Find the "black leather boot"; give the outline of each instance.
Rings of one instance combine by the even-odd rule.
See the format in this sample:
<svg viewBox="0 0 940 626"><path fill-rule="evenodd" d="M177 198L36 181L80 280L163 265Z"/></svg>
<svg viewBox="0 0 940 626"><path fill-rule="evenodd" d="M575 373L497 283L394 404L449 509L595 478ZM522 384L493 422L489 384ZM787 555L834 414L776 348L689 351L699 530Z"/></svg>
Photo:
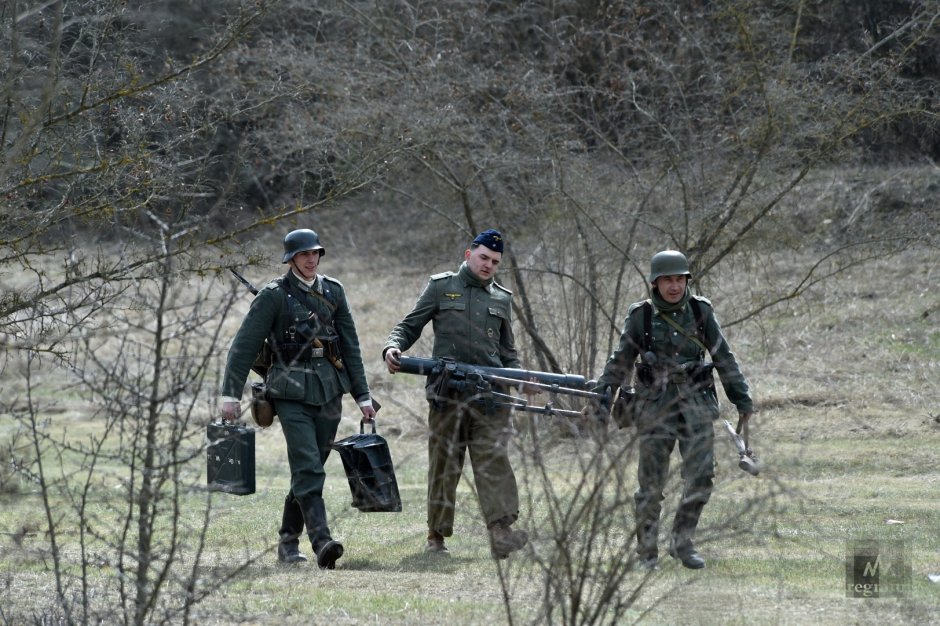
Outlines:
<svg viewBox="0 0 940 626"><path fill-rule="evenodd" d="M705 502L699 499L688 501L684 498L677 511L672 532L670 555L679 560L684 567L691 569L703 569L706 565L705 559L697 552L692 541Z"/></svg>
<svg viewBox="0 0 940 626"><path fill-rule="evenodd" d="M291 564L306 562L308 558L299 551L299 537L303 534L304 526L304 519L301 508L291 492L286 496L282 516L282 523L279 532L280 541L277 552L279 562Z"/></svg>
<svg viewBox="0 0 940 626"><path fill-rule="evenodd" d="M321 496L309 496L299 501L312 547L317 559L318 566L322 569L334 569L336 561L343 555L344 549L341 543L332 539L327 525L325 504Z"/></svg>

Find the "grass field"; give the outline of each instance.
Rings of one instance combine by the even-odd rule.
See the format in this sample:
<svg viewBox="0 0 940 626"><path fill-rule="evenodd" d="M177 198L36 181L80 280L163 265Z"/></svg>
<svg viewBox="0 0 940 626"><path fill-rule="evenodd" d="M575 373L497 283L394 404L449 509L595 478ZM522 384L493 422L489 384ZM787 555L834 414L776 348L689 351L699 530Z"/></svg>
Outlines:
<svg viewBox="0 0 940 626"><path fill-rule="evenodd" d="M704 571L687 571L666 556L656 573L628 572L618 587L624 596L636 589L637 596L620 621L656 624L935 624L940 610L940 583L929 578L940 573L940 331L935 290L939 261L927 251L913 251L904 257L867 266L807 296L798 311L769 318L759 329L741 325L727 334L754 387L759 408L751 438L766 467L757 479L738 471L730 443L718 432L716 488L699 528L698 543L709 564ZM551 505L531 461L535 439L529 418L520 418L514 453L524 500L521 522L532 534L531 547L503 563L491 561L482 522L468 480L462 482L455 535L449 542L451 559L424 556L426 463L422 382L408 375L390 377L377 357L388 330L407 310L427 276L416 273L387 286L367 283L371 270L363 261L336 255L324 269L349 285L373 389L385 406L380 415L380 432L390 440L404 506L402 513L361 513L349 507L349 492L336 454L328 460L327 502L334 533L348 549L335 571L276 565L273 549L289 472L278 425L257 434L258 493L247 497L214 494L199 579L209 582L231 577L195 606L193 624L472 624L566 622L561 611L547 619L540 610L565 603L546 582L561 574L545 570L557 538L551 531ZM49 561L47 526L36 486L24 480L0 501L0 623L55 622L55 582ZM614 495L629 503L635 483L635 463L627 432L611 432L606 442L561 436L543 422L536 428L548 453L543 463L558 485L559 501L592 459L622 452ZM911 587L899 598L847 598L846 560L854 541L902 542L911 566ZM202 457L197 457L182 474L193 488L185 495L181 526L200 530L207 505ZM99 603L114 602L115 564L103 554L101 560L85 563L92 589L101 588ZM75 438L98 427L74 400L52 418L52 431L67 426ZM71 574L78 572L77 520L69 525L70 505L62 502L60 546ZM118 466L113 486L92 495L95 519L108 519L122 498ZM607 540L612 547L627 542L633 507L612 508ZM585 569L585 597L603 582L604 568ZM354 408L349 404L338 437L359 432ZM0 415L0 439L11 439L19 425L9 414ZM672 481L665 505L674 509L679 485ZM572 535L571 556L585 538ZM421 356L430 352L423 343L411 352ZM609 623L610 614L601 612L596 623ZM182 553L183 566L194 556Z"/></svg>

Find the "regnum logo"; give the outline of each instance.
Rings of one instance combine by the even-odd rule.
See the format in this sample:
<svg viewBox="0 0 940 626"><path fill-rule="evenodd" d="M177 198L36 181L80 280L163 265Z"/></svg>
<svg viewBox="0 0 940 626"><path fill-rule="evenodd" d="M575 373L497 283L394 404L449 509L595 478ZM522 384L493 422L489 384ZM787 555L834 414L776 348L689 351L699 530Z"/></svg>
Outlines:
<svg viewBox="0 0 940 626"><path fill-rule="evenodd" d="M910 552L905 542L900 540L875 540L866 539L847 541L846 562L846 597L870 598L906 596L910 589L912 576Z"/></svg>

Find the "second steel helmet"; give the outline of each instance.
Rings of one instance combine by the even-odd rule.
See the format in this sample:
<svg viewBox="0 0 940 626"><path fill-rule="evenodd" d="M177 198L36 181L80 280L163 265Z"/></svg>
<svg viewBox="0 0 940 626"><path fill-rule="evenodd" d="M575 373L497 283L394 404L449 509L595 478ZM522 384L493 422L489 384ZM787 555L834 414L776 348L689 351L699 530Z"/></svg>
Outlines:
<svg viewBox="0 0 940 626"><path fill-rule="evenodd" d="M667 250L656 253L651 259L650 264L649 282L654 283L656 279L662 276L677 275L686 275L691 277L691 274L688 260L684 254L675 250Z"/></svg>
<svg viewBox="0 0 940 626"><path fill-rule="evenodd" d="M284 254L282 259L282 263L288 263L297 253L313 250L320 250L321 256L325 253L325 249L320 243L318 234L314 231L309 229L298 229L290 232L286 235L283 242L284 248Z"/></svg>

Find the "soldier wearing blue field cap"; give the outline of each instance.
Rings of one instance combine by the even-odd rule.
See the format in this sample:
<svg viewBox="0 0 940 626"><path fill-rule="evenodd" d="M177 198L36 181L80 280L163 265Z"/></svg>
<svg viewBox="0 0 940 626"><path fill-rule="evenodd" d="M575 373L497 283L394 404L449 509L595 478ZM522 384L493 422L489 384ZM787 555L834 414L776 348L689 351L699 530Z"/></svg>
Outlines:
<svg viewBox="0 0 940 626"><path fill-rule="evenodd" d="M527 544L526 531L510 529L519 516L519 500L516 480L508 457L509 407L485 407L471 401L472 392L438 388L434 374L427 380L427 396L429 403L428 537L425 552L438 555L449 554L443 540L453 535L456 494L466 454L469 450L476 490L490 537L491 553L494 558L502 559ZM468 364L506 368L520 368L511 325L512 293L495 282L494 278L504 250L504 238L498 230L489 229L477 234L464 254L464 261L457 271L433 275L412 310L391 332L384 347L383 356L390 374L400 371L400 355L415 343L428 323L433 322L433 358L447 357Z"/></svg>
<svg viewBox="0 0 940 626"><path fill-rule="evenodd" d="M502 254L503 250L503 239L502 235L499 231L492 229L488 229L478 234L471 243L471 249L475 246L482 245L498 253Z"/></svg>

